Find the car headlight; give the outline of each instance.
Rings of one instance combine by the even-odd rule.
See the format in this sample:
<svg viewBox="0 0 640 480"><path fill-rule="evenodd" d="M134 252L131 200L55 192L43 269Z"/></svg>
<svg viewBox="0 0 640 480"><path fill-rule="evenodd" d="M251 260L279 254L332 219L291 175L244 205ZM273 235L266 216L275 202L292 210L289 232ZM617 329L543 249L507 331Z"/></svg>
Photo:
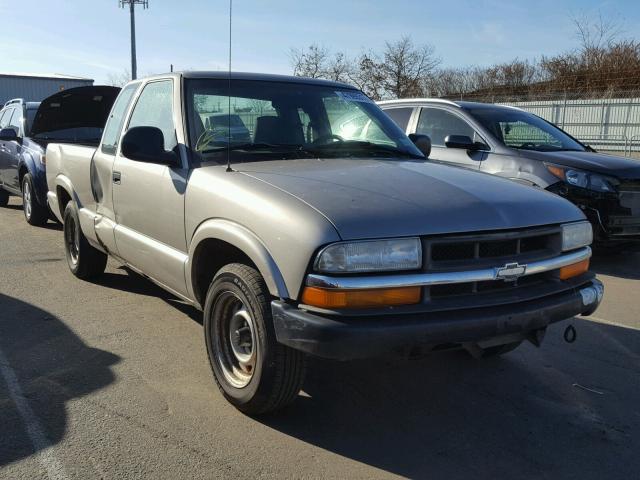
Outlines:
<svg viewBox="0 0 640 480"><path fill-rule="evenodd" d="M586 221L567 224L562 225L562 251L567 251L591 245L593 241L593 232L591 224Z"/></svg>
<svg viewBox="0 0 640 480"><path fill-rule="evenodd" d="M570 185L599 192L615 192L615 179L587 171L545 163L546 168L555 176Z"/></svg>
<svg viewBox="0 0 640 480"><path fill-rule="evenodd" d="M420 238L403 238L401 239L393 239L347 242L336 243L326 247L318 254L314 266L316 271L327 273L355 273L389 271L412 270L419 269L422 264L422 252Z"/></svg>

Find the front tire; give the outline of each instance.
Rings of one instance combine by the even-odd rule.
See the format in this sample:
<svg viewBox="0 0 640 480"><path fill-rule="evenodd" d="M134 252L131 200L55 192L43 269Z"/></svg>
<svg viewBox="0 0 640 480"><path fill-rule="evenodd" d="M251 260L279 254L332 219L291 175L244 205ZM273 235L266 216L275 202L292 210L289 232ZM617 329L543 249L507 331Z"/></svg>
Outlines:
<svg viewBox="0 0 640 480"><path fill-rule="evenodd" d="M254 268L241 264L228 264L217 273L208 290L204 312L204 332L209 359L216 382L223 396L240 411L250 415L258 415L274 411L284 407L295 400L303 384L305 371L305 357L303 353L280 344L276 340L271 315L270 296L262 277Z"/></svg>
<svg viewBox="0 0 640 480"><path fill-rule="evenodd" d="M64 221L63 226L65 245L65 252L68 265L72 273L77 277L81 279L86 280L99 276L104 272L108 258L106 254L98 250L89 244L81 229L77 211L72 201L69 201L64 211Z"/></svg>
<svg viewBox="0 0 640 480"><path fill-rule="evenodd" d="M33 226L42 226L47 223L48 217L49 217L47 208L40 205L36 197L33 179L30 173L26 173L23 178L22 185L23 210L26 221Z"/></svg>

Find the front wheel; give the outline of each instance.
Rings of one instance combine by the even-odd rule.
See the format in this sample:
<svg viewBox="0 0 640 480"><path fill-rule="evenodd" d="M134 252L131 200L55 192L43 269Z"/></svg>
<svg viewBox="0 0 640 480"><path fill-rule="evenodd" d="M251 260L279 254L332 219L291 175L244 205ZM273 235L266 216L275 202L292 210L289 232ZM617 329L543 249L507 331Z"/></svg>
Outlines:
<svg viewBox="0 0 640 480"><path fill-rule="evenodd" d="M277 343L271 317L270 296L262 277L254 268L241 264L228 264L217 273L207 293L204 312L204 332L209 359L217 385L226 399L242 412L252 415L257 415L280 409L294 401L303 384L305 369L305 356L300 352Z"/></svg>
<svg viewBox="0 0 640 480"><path fill-rule="evenodd" d="M71 271L76 277L86 280L96 277L104 272L108 258L106 254L98 250L89 244L81 229L77 211L72 201L69 201L64 211L64 219L63 226L65 251L68 265Z"/></svg>
<svg viewBox="0 0 640 480"><path fill-rule="evenodd" d="M47 223L48 217L49 217L47 208L40 205L36 197L32 175L28 173L24 175L22 183L22 188L23 210L26 221L31 225L36 226L42 226Z"/></svg>

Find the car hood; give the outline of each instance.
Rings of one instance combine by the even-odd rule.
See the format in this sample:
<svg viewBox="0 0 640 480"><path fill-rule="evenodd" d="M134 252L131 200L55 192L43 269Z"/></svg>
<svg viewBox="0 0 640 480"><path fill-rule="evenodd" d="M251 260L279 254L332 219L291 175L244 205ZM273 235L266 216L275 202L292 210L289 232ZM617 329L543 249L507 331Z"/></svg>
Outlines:
<svg viewBox="0 0 640 480"><path fill-rule="evenodd" d="M335 227L343 239L376 238L399 236L426 235L513 229L575 221L585 218L580 210L569 202L548 192L489 175L453 167L418 161L412 161L346 158L348 159L313 159L247 163L235 166L236 170L291 194L323 214Z"/></svg>
<svg viewBox="0 0 640 480"><path fill-rule="evenodd" d="M524 157L565 166L586 170L623 179L640 179L640 161L623 157L591 152L564 151L560 152L541 152L522 150L519 152Z"/></svg>

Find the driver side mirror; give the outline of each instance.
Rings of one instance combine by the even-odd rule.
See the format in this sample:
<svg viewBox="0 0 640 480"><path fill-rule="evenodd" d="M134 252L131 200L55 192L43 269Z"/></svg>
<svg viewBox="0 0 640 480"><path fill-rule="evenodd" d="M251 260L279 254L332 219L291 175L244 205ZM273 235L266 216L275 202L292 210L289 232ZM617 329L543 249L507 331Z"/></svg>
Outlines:
<svg viewBox="0 0 640 480"><path fill-rule="evenodd" d="M149 163L156 163L171 166L176 166L179 164L178 157L173 151L166 151L164 147L164 136L162 130L156 127L146 126L132 127L126 132L122 140L122 155L129 159Z"/></svg>
<svg viewBox="0 0 640 480"><path fill-rule="evenodd" d="M409 138L415 145L425 156L427 160L431 152L431 141L429 136L420 134L409 134Z"/></svg>
<svg viewBox="0 0 640 480"><path fill-rule="evenodd" d="M448 148L460 149L471 150L479 150L479 145L472 140L469 136L463 135L448 135L445 139L445 146Z"/></svg>
<svg viewBox="0 0 640 480"><path fill-rule="evenodd" d="M5 141L15 141L19 140L18 134L16 130L14 128L8 127L10 128L3 128L0 132L0 140Z"/></svg>

